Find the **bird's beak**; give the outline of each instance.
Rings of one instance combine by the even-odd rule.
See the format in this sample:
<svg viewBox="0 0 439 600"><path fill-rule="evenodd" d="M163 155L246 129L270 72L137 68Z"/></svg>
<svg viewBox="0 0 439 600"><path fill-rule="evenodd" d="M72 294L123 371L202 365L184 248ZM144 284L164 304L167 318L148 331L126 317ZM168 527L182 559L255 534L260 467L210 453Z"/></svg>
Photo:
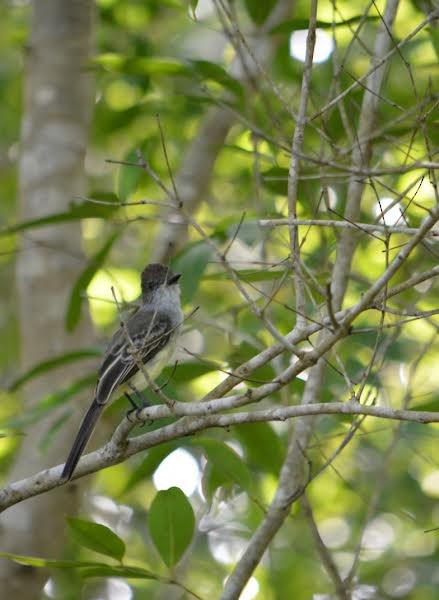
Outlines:
<svg viewBox="0 0 439 600"><path fill-rule="evenodd" d="M181 276L181 274L177 273L178 274L174 274L168 281L168 285L172 285L178 282Z"/></svg>

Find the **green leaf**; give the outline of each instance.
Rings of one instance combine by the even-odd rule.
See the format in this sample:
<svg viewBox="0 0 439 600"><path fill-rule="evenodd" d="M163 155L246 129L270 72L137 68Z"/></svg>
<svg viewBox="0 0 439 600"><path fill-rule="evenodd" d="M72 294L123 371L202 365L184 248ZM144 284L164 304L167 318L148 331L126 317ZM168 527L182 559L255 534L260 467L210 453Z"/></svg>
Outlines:
<svg viewBox="0 0 439 600"><path fill-rule="evenodd" d="M279 437L269 424L261 422L244 424L234 427L238 438L244 449L251 467L254 467L259 470L271 473L276 476L278 475L284 459L284 447Z"/></svg>
<svg viewBox="0 0 439 600"><path fill-rule="evenodd" d="M51 444L57 437L57 435L64 425L69 419L71 415L65 410L55 421L51 423L49 428L46 432L40 439L38 443L38 449L43 453L47 451Z"/></svg>
<svg viewBox="0 0 439 600"><path fill-rule="evenodd" d="M182 301L184 305L192 299L196 292L203 274L212 255L212 250L204 240L193 244L185 248L172 262L172 269L177 272L182 274L180 282L182 293Z"/></svg>
<svg viewBox="0 0 439 600"><path fill-rule="evenodd" d="M264 186L269 190L274 193L279 195L286 196L288 191L288 174L289 172L287 168L277 167L272 167L266 171L262 172L262 181Z"/></svg>
<svg viewBox="0 0 439 600"><path fill-rule="evenodd" d="M221 218L219 216L215 223L215 227L212 235L214 236L222 242L229 241L231 236L235 235L238 225L242 218L242 212L240 213L233 213ZM259 216L255 211L247 210L245 214L245 219L241 225L240 230L247 219L249 219L253 222L256 222ZM231 146L223 146L227 148Z"/></svg>
<svg viewBox="0 0 439 600"><path fill-rule="evenodd" d="M439 29L438 29L434 27L429 27L428 30L432 44L436 54L436 55L439 60Z"/></svg>
<svg viewBox="0 0 439 600"><path fill-rule="evenodd" d="M120 54L111 53L103 53L94 58L93 63L107 71L121 73L125 75L187 75L190 71L187 65L183 62L172 57L155 56L127 57Z"/></svg>
<svg viewBox="0 0 439 600"><path fill-rule="evenodd" d="M210 496L216 488L228 483L231 484L236 484L248 492L250 491L252 483L251 475L248 468L236 452L226 444L217 440L206 438L202 438L192 441L192 445L201 446L210 466L214 469L211 473L211 484L214 480L215 483L209 491Z"/></svg>
<svg viewBox="0 0 439 600"><path fill-rule="evenodd" d="M110 565L103 563L92 561L65 560L47 559L4 552L0 552L0 557L7 558L19 564L36 568L65 569L79 569L81 577L85 578L98 577L115 577L136 578L151 579L163 581L163 578L145 569L134 566L118 565Z"/></svg>
<svg viewBox="0 0 439 600"><path fill-rule="evenodd" d="M192 64L194 72L203 79L215 81L239 97L243 97L244 93L243 88L239 81L232 77L223 67L216 63L204 60L191 60L190 63Z"/></svg>
<svg viewBox="0 0 439 600"><path fill-rule="evenodd" d="M156 56L154 57L146 57L138 58L130 62L128 66L128 71L131 73L151 75L187 75L190 71L187 65L183 62L174 58Z"/></svg>
<svg viewBox="0 0 439 600"><path fill-rule="evenodd" d="M95 65L103 67L105 70L109 71L122 72L127 59L123 54L112 52L107 52L105 53L101 53L97 55L92 59L91 63Z"/></svg>
<svg viewBox="0 0 439 600"><path fill-rule="evenodd" d="M210 504L211 503L215 492L218 488L222 488L223 490L231 491L232 484L225 474L212 463L207 463L207 464L203 472L202 481L202 488L203 494Z"/></svg>
<svg viewBox="0 0 439 600"><path fill-rule="evenodd" d="M171 442L162 444L159 446L149 449L146 458L132 471L130 476L122 493L126 493L130 491L138 484L149 479L164 459L173 451L178 447L177 443Z"/></svg>
<svg viewBox="0 0 439 600"><path fill-rule="evenodd" d="M102 351L97 348L83 348L85 349L70 352L58 355L48 360L39 362L14 380L10 385L8 389L10 392L14 392L26 383L34 378L60 366L84 359L94 357L98 357L102 355Z"/></svg>
<svg viewBox="0 0 439 600"><path fill-rule="evenodd" d="M199 377L213 371L216 371L220 368L218 364L212 363L205 361L202 362L204 363L188 361L179 363L178 364L174 374L174 366L166 367L163 371L159 381L165 383L172 375L172 379L177 383L182 384L190 382Z"/></svg>
<svg viewBox="0 0 439 600"><path fill-rule="evenodd" d="M193 510L190 503L182 491L176 487L172 487L167 490L159 491L153 501L148 516L148 524L151 537L154 544L162 559L167 566L171 567L178 562L189 545L193 536L195 525L195 519Z"/></svg>
<svg viewBox="0 0 439 600"><path fill-rule="evenodd" d="M136 567L124 566L97 565L96 566L92 566L81 569L81 577L85 578L100 577L118 577L129 578L162 580L159 576L145 569Z"/></svg>
<svg viewBox="0 0 439 600"><path fill-rule="evenodd" d="M245 362L249 360L257 354L260 351L252 345L245 341L237 345L231 347L231 352L227 357L227 361L230 366L235 369ZM272 380L275 374L273 367L269 362L254 371L249 375L247 384L250 386L254 385L260 382L267 382Z"/></svg>
<svg viewBox="0 0 439 600"><path fill-rule="evenodd" d="M136 188L141 174L141 170L140 166L130 165L121 165L119 170L118 185L118 195L121 202L126 202L131 194ZM138 163L136 149L133 149L124 156L123 161L129 163Z"/></svg>
<svg viewBox="0 0 439 600"><path fill-rule="evenodd" d="M415 403L410 407L414 410L418 411L439 412L439 397L433 397L427 401L422 402L418 404L419 403Z"/></svg>
<svg viewBox="0 0 439 600"><path fill-rule="evenodd" d="M262 25L267 18L273 8L277 2L277 0L245 0L245 5L248 13L251 18L256 25Z"/></svg>
<svg viewBox="0 0 439 600"><path fill-rule="evenodd" d="M285 270L270 270L266 269L262 270L248 269L243 269L234 271L240 280L251 282L270 281L278 279L284 275ZM212 280L226 280L230 281L230 275L226 272L215 273L206 275L204 279L207 281Z"/></svg>
<svg viewBox="0 0 439 600"><path fill-rule="evenodd" d="M353 25L357 24L361 21L373 22L380 18L376 16L372 16L358 15L345 20L337 22L317 20L316 24L317 28L324 29L331 29L334 27L339 27ZM288 33L299 30L307 30L309 27L309 20L297 18L297 19L286 20L272 28L269 32L274 34L281 33Z"/></svg>
<svg viewBox="0 0 439 600"><path fill-rule="evenodd" d="M8 558L19 564L30 566L37 568L78 568L95 566L99 566L102 564L91 561L60 560L20 555L6 552L0 552L0 557ZM103 563L102 566L106 566Z"/></svg>
<svg viewBox="0 0 439 600"><path fill-rule="evenodd" d="M88 264L76 281L71 292L69 303L66 315L65 324L67 330L72 331L78 323L80 318L82 301L82 296L96 273L100 269L106 258L114 242L120 233L118 231L110 236L104 244L94 256L92 256Z"/></svg>
<svg viewBox="0 0 439 600"><path fill-rule="evenodd" d="M125 552L125 545L122 539L106 526L82 519L71 517L67 517L67 522L71 536L76 542L82 546L104 555L109 556L121 562Z"/></svg>
<svg viewBox="0 0 439 600"><path fill-rule="evenodd" d="M63 404L87 387L93 385L96 380L96 374L94 373L72 383L72 384L41 399L37 404L27 409L23 414L6 421L6 427L15 429L19 429L31 424L39 421L58 407Z"/></svg>
<svg viewBox="0 0 439 600"><path fill-rule="evenodd" d="M98 204L88 201L78 203L72 202L70 206L70 210L62 213L53 213L40 218L22 222L4 229L0 230L0 235L7 235L29 229L39 227L89 218L107 218L113 214L119 207L117 198L113 195L108 195L105 201L109 204Z"/></svg>

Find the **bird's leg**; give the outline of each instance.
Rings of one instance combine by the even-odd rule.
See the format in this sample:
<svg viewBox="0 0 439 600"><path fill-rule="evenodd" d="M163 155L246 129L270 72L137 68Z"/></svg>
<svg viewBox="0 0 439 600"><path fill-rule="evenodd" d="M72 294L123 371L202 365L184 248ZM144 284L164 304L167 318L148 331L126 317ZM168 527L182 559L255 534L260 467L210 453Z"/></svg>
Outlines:
<svg viewBox="0 0 439 600"><path fill-rule="evenodd" d="M133 384L129 383L128 386L133 393L134 394L133 395L127 392L124 393L133 408L127 412L127 417L130 421L130 415L135 413L138 421L142 421L141 426L145 425L145 421L139 418L139 414L144 407L151 406L145 394L139 391ZM134 395L140 403L139 405L133 398Z"/></svg>
<svg viewBox="0 0 439 600"><path fill-rule="evenodd" d="M126 394L124 394L130 403L132 407L131 409L127 411L126 416L126 418L131 422L135 422L131 420L131 416L133 413L137 413L140 409L139 408L133 399L131 395L127 392L124 393Z"/></svg>
<svg viewBox="0 0 439 600"><path fill-rule="evenodd" d="M128 384L130 388L133 392L137 398L140 403L140 408L144 408L151 405L145 393L140 391L132 384Z"/></svg>
<svg viewBox="0 0 439 600"><path fill-rule="evenodd" d="M131 395L127 392L125 392L125 396L128 400L132 407L132 410L129 411L130 413L134 411L139 409L139 407L133 399Z"/></svg>

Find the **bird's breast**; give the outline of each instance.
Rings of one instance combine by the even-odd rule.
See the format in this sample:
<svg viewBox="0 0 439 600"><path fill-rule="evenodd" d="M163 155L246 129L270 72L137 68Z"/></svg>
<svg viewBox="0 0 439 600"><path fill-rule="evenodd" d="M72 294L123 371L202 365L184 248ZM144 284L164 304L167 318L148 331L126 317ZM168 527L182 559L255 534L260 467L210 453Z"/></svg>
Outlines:
<svg viewBox="0 0 439 600"><path fill-rule="evenodd" d="M169 341L164 348L163 348L153 357L147 362L144 365L149 376L152 380L156 379L164 368L171 360L176 348L177 335L172 335ZM146 381L143 372L139 370L134 374L129 383L139 389L144 389L148 385Z"/></svg>

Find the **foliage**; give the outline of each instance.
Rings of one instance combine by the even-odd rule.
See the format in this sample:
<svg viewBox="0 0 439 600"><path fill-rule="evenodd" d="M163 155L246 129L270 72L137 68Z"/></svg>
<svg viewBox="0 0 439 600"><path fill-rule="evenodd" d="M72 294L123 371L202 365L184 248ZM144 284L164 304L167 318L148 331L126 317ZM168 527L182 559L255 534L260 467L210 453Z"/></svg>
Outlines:
<svg viewBox="0 0 439 600"><path fill-rule="evenodd" d="M12 3L2 19L0 48L8 50L0 74L0 121L6 125L0 148L1 193L0 263L4 272L12 266L19 238L35 228L81 220L87 263L73 287L62 319L69 330L77 325L87 293L98 297L98 313L113 301L112 292L98 276L120 268L117 285L132 298L132 278L153 255L163 223L196 220L170 260L173 268L182 273L182 298L186 315L200 307L186 322L175 372L169 366L160 380L167 395L186 403L199 400L238 366L276 343L292 329L303 311L307 324L321 323L333 300L328 290L342 237L351 223L344 217L351 177L364 184L361 209L351 220L379 226L374 232L358 229L353 264L346 264L348 283L344 309L360 301L412 236L403 228L418 228L438 201L434 191L439 133L437 126L437 29L432 21L410 35L427 18L420 3L401 2L395 23L377 115L368 132L373 141L370 164L359 170L352 169L352 157L366 84L362 78L368 70L385 3L320 1L317 25L336 46L327 59L313 66L297 193L297 211L304 303L297 307L294 294L297 289L288 228L270 220L288 218L292 140L297 124L304 63L289 54L290 33L308 27L310 2L300 1L279 24L269 22L276 2L250 0L228 3L221 19L202 11L201 2L102 0L98 3L97 54L89 68L96 72L96 103L87 165L88 199L72 199L71 210L36 220L14 218L15 179L11 164L19 134L21 113L19 49L27 34L28 6ZM436 453L437 426L334 415L316 421L308 448L300 448L309 479L306 492L312 513L300 501L292 508L245 591L247 599L342 597L326 563L331 562L342 580L349 575L354 598L407 598L432 600L437 596L439 471ZM2 554L27 566L78 571L82 578L124 577L136 598L149 597L163 586L178 584L184 597L220 598L224 582L268 512L292 435L290 423L248 423L163 443L99 475L99 490L114 500L115 514L111 527L68 516L68 530L75 544L68 561ZM436 236L425 237L384 288L384 296L356 319L349 334L326 353L324 382L316 402L349 401L356 393L364 403L437 411L436 363L438 359L437 282L432 275L392 296L391 289L437 266ZM28 414L20 414L17 400L21 387L32 378L100 353L96 348L80 348L9 377L1 414L4 430L31 433L31 427L95 380L89 371L46 398L38 398ZM162 205L171 203L175 184L182 196L193 181L178 176L211 110L228 110L234 119L201 199L187 208L183 202L180 221ZM319 347L317 334L295 346L297 357L287 348L243 379L230 394L241 394L274 381L305 353ZM175 462L164 490L155 479L163 463L183 448L195 462L198 479L193 491L186 491ZM234 43L245 54L255 28L272 50L247 79L233 63ZM277 409L302 402L309 369L287 384L268 393L257 408ZM17 331L2 330L5 347L17 348ZM135 435L150 432L176 420L171 418L139 428ZM11 460L18 446L6 443L1 465ZM102 328L105 335L117 326L118 314L112 305L112 323ZM194 165L191 176L200 179L203 165ZM115 424L125 414L111 407ZM315 226L315 220L336 221L327 227ZM128 527L122 517L127 504L131 518ZM91 551L105 555L106 562L97 561ZM52 435L62 435L63 419ZM348 88L340 103L329 104ZM394 233L383 225L401 227ZM324 325L331 332L338 322Z"/></svg>

